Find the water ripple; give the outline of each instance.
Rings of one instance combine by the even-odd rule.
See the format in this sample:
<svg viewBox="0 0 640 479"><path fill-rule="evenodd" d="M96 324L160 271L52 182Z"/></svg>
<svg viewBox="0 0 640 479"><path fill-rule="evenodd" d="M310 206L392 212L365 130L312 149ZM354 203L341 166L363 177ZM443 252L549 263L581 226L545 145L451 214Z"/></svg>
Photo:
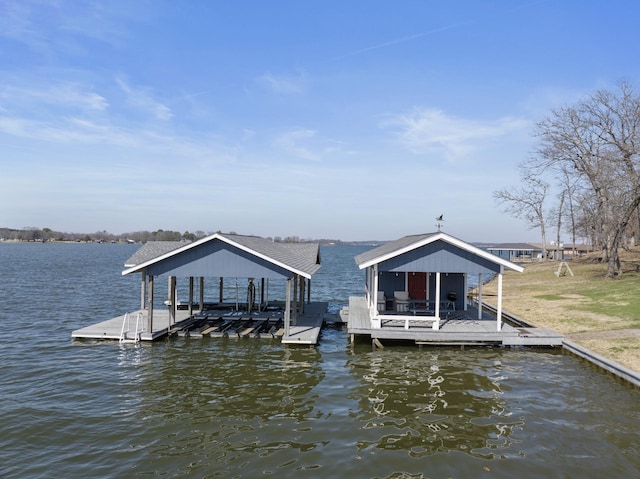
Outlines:
<svg viewBox="0 0 640 479"><path fill-rule="evenodd" d="M288 348L270 340L229 339L171 340L137 346L95 342L70 342L70 331L137 306L139 279L120 277L121 264L137 248L124 245L0 245L0 295L9 299L0 318L5 332L0 353L0 415L0 475L4 478L168 477L193 478L274 476L279 477L459 478L492 477L640 477L640 457L638 393L585 366L574 358L550 351L483 348L466 350L393 347L377 352L367 345L348 346L345 331L326 329L317 348ZM322 249L323 267L313 285L314 298L329 301L334 311L345 305L350 294L361 294L362 277L352 258L363 248L337 247Z"/></svg>

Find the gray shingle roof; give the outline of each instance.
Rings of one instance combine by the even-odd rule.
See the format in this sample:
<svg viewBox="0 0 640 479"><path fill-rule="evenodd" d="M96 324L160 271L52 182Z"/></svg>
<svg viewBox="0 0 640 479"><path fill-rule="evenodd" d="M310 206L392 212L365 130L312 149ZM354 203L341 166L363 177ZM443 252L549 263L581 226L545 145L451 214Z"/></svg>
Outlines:
<svg viewBox="0 0 640 479"><path fill-rule="evenodd" d="M261 237L255 236L234 235L228 234L219 234L219 235L244 246L254 251L277 261L294 269L302 271L312 275L320 268L319 244L315 243L277 243Z"/></svg>
<svg viewBox="0 0 640 479"><path fill-rule="evenodd" d="M406 236L397 240L390 242L356 256L355 261L361 269L372 264L381 262L381 260L396 256L402 253L428 243L439 240L448 242L476 255L482 257L494 263L500 264L516 271L523 271L522 267L490 253L484 249L479 248L443 232L432 233Z"/></svg>
<svg viewBox="0 0 640 479"><path fill-rule="evenodd" d="M126 260L124 266L127 267L132 267L150 260L157 257L191 243L187 241L149 241L136 251L130 258Z"/></svg>
<svg viewBox="0 0 640 479"><path fill-rule="evenodd" d="M355 257L355 261L359 265L379 257L387 255L419 242L432 236L438 233L428 233L426 234L422 234L406 236L397 240L391 241L373 249L360 254Z"/></svg>
<svg viewBox="0 0 640 479"><path fill-rule="evenodd" d="M187 247L197 247L199 244L214 240L226 240L282 265L286 268L304 273L311 277L320 267L319 243L276 243L261 237L218 233L193 243L185 242L149 242L144 245L126 261L125 267L130 268L149 262L175 251L175 254L179 254L179 249Z"/></svg>

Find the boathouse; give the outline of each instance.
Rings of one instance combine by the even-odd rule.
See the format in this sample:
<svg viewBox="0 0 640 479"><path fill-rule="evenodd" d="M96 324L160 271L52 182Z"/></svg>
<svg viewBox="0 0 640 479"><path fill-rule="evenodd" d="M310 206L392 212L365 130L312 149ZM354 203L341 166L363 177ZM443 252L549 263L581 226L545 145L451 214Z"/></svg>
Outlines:
<svg viewBox="0 0 640 479"><path fill-rule="evenodd" d="M122 275L140 274L140 310L94 326L73 332L72 337L83 338L127 339L132 335L137 340L151 340L178 331L199 335L206 329L208 336L215 330L212 317L224 328L230 327L232 318L238 323L241 318L243 331L255 331L258 323L266 325L274 318L280 319L282 341L286 343L299 318L305 315L305 310L311 303L311 278L320 267L320 251L317 243L277 243L263 237L217 233L193 242L148 242L126 261ZM166 279L166 297L158 296L156 280L161 277ZM313 311L321 326L322 312L314 304ZM126 322L130 316L138 317L135 329ZM305 340L297 337L292 340L302 344ZM120 332L113 331L112 323L116 324ZM317 336L308 343L315 344ZM194 325L201 323L195 332ZM178 299L179 289L183 297ZM223 331L228 336L229 329Z"/></svg>
<svg viewBox="0 0 640 479"><path fill-rule="evenodd" d="M405 339L436 342L445 340L453 342L474 341L495 342L505 344L528 344L527 338L534 335L530 330L518 330L502 323L502 283L505 270L523 272L525 268L443 232L439 231L434 233L407 236L380 246L354 257L358 267L365 272L365 297L350 297L348 317L348 330L352 338L356 335L368 335L375 339ZM482 285L484 281L497 276L498 289L495 310L491 314L483 310ZM477 296L471 305L468 293L471 284L476 287ZM546 344L548 340L539 338L535 344ZM540 332L545 338L550 332Z"/></svg>
<svg viewBox="0 0 640 479"><path fill-rule="evenodd" d="M543 253L542 248L539 248L527 243L502 243L498 244L493 244L486 247L486 250L491 253L513 262L529 262L542 259Z"/></svg>

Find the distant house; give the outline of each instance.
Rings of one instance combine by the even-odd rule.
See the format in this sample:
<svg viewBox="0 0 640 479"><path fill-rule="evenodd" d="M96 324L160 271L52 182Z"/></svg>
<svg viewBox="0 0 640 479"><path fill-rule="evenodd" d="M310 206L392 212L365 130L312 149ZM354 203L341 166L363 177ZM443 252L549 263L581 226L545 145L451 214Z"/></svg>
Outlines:
<svg viewBox="0 0 640 479"><path fill-rule="evenodd" d="M497 317L496 331L500 331L502 327L502 277L505 269L522 272L523 268L506 259L442 232L435 233L407 236L388 243L356 256L355 260L360 269L365 270L366 290L366 301L369 314L364 329L381 329L385 320L405 320L408 330L410 321L430 321L433 330L439 330L441 320L447 311L467 312L467 293L469 278L473 276L479 286L479 297L478 318L482 317L482 275L495 274L498 279Z"/></svg>
<svg viewBox="0 0 640 479"><path fill-rule="evenodd" d="M543 248L526 243L502 243L486 246L485 249L489 252L495 255L512 262L528 262L542 258L542 249Z"/></svg>

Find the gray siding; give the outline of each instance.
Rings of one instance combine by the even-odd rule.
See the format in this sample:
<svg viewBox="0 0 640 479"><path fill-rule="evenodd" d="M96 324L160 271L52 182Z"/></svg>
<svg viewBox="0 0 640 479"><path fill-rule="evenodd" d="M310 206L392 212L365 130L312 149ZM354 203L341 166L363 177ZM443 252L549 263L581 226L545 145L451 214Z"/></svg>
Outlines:
<svg viewBox="0 0 640 479"><path fill-rule="evenodd" d="M212 241L195 248L187 250L178 255L172 256L147 267L147 274L155 276L166 275L181 277L197 276L210 277L270 278L277 279L293 277L293 273L268 261L232 246L222 241Z"/></svg>
<svg viewBox="0 0 640 479"><path fill-rule="evenodd" d="M405 279L406 279L404 274L397 275L394 273L381 272L379 275L379 285L378 290L384 291L386 298L393 298L394 294L394 291L405 291L406 289Z"/></svg>
<svg viewBox="0 0 640 479"><path fill-rule="evenodd" d="M456 310L464 310L464 299L465 295L464 284L464 275L460 273L454 273L452 274L441 274L440 301L446 301L449 292L455 292L457 296L455 303ZM435 273L431 273L429 276L429 298L435 298L435 290L436 284Z"/></svg>
<svg viewBox="0 0 640 479"><path fill-rule="evenodd" d="M483 258L444 241L436 241L380 263L377 268L381 271L406 272L430 272L453 273L496 273L500 271L500 265Z"/></svg>

